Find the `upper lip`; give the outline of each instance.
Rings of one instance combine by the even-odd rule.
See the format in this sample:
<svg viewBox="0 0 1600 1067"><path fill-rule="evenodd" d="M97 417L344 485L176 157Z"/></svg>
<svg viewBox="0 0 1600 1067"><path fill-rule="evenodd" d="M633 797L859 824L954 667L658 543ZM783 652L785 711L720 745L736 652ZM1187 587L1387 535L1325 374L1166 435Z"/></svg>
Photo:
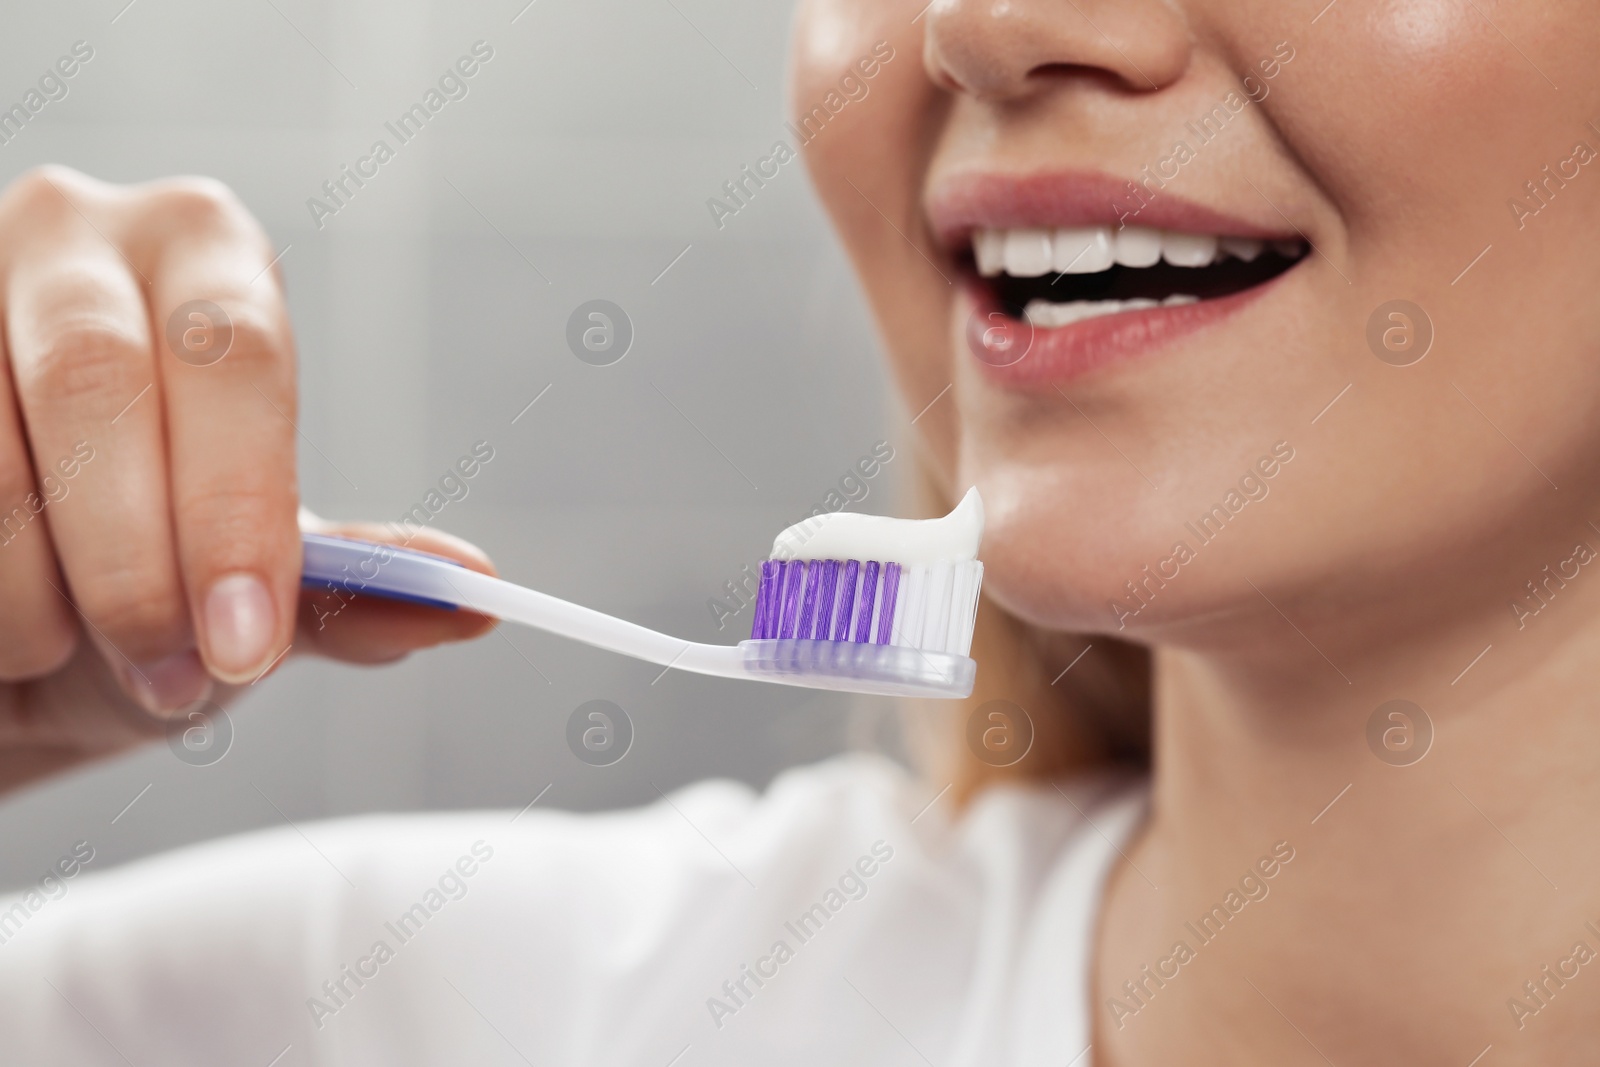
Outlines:
<svg viewBox="0 0 1600 1067"><path fill-rule="evenodd" d="M966 246L974 229L1047 228L1117 225L1126 214L1130 225L1184 232L1271 240L1298 236L1288 224L1269 226L1217 210L1160 189L1149 195L1135 214L1129 211L1141 203L1132 197L1129 180L1096 171L1039 171L1023 174L975 171L955 174L936 180L925 197L925 208L936 238L946 247L956 249Z"/></svg>

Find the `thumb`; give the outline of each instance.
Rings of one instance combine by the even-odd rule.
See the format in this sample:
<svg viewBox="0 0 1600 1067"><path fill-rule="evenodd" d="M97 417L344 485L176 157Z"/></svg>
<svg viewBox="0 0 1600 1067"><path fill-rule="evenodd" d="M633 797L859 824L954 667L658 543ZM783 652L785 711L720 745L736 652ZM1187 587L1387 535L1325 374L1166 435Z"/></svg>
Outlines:
<svg viewBox="0 0 1600 1067"><path fill-rule="evenodd" d="M420 648L478 637L492 628L495 620L464 610L452 610L353 592L345 587L320 589L302 588L298 620L297 649L345 661L370 664L390 662ZM301 531L385 544L444 557L480 573L492 575L496 572L487 555L467 541L435 529L363 522L346 522L323 519L302 507L299 514Z"/></svg>

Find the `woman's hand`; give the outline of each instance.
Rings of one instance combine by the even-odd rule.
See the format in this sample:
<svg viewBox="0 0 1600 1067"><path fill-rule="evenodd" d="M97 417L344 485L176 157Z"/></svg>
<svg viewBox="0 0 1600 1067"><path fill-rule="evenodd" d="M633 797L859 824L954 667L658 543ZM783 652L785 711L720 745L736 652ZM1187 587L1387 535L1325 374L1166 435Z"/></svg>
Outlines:
<svg viewBox="0 0 1600 1067"><path fill-rule="evenodd" d="M0 790L164 732L169 716L206 698L223 700L275 669L291 648L361 662L386 662L424 645L476 635L490 624L481 617L368 599L351 602L330 619L301 596L297 517L295 353L273 248L262 229L227 188L206 179L178 178L129 187L104 184L65 168L51 167L25 174L0 195L0 435ZM466 543L424 531L410 546L449 555L481 571L489 562ZM322 526L325 531L394 541L382 528Z"/></svg>

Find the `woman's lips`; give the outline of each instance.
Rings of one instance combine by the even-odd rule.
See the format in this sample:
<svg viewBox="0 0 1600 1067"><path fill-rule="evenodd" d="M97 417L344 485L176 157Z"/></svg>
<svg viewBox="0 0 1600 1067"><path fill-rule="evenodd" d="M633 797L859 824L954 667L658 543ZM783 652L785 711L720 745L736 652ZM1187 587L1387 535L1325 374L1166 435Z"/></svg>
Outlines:
<svg viewBox="0 0 1600 1067"><path fill-rule="evenodd" d="M1285 275L1228 296L1175 306L1163 306L1099 316L1058 328L1041 328L1005 314L990 287L969 274L962 285L967 344L985 377L999 385L1023 389L1046 387L1075 379L1110 364L1145 354L1231 318L1273 288Z"/></svg>
<svg viewBox="0 0 1600 1067"><path fill-rule="evenodd" d="M929 187L924 209L938 241L954 251L967 245L971 232L979 228L1061 227L1132 224L1176 231L1268 239L1300 236L1292 230L1286 232L1283 218L1258 197L1252 202L1253 214L1264 221L1254 221L1244 213L1228 213L1176 195L1166 188L1144 185L1095 171L1046 171L1014 175L984 172L960 173L938 178Z"/></svg>
<svg viewBox="0 0 1600 1067"><path fill-rule="evenodd" d="M963 278L967 344L987 378L1010 387L1025 388L1071 380L1110 363L1152 351L1229 319L1265 293L1306 254L1305 236L1263 202L1256 221L1184 200L1161 187L1141 186L1099 172L1059 171L1022 174L971 172L941 177L931 185L925 204L932 230L955 258L977 268Z"/></svg>

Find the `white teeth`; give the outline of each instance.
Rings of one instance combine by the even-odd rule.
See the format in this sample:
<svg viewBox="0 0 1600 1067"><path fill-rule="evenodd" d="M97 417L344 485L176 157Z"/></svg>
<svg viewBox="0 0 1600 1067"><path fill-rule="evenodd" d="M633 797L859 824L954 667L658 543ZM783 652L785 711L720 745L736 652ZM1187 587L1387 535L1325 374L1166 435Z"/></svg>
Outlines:
<svg viewBox="0 0 1600 1067"><path fill-rule="evenodd" d="M1180 233L1165 233L1162 238L1162 255L1166 262L1177 267L1199 268L1209 266L1218 259L1219 239L1212 235Z"/></svg>
<svg viewBox="0 0 1600 1067"><path fill-rule="evenodd" d="M1141 268L1153 266L1161 260L1163 240L1161 231L1142 227L1128 226L1117 232L1114 238L1113 250L1116 263L1130 267Z"/></svg>
<svg viewBox="0 0 1600 1067"><path fill-rule="evenodd" d="M1230 256L1252 263L1270 244L1260 239L1169 231L1133 226L1115 230L1110 226L1056 228L979 229L973 233L972 242L979 273L986 278L1006 274L1016 277L1038 277L1048 274L1091 274L1106 271L1116 264L1137 269L1151 267L1163 261L1175 267L1198 268L1209 266ZM1289 259L1305 255L1306 243L1298 239L1280 239L1269 242L1275 252Z"/></svg>
<svg viewBox="0 0 1600 1067"><path fill-rule="evenodd" d="M1039 277L1050 271L1052 260L1051 235L1049 231L1038 229L1017 229L1006 232L1004 247L1005 272L1015 277Z"/></svg>
<svg viewBox="0 0 1600 1067"><path fill-rule="evenodd" d="M1264 242L1258 239L1238 237L1225 237L1220 239L1220 248L1225 253L1248 263L1259 257L1264 249Z"/></svg>
<svg viewBox="0 0 1600 1067"><path fill-rule="evenodd" d="M978 230L974 237L974 250L979 272L982 276L993 277L1003 273L1005 265L1004 252L1006 240L1005 231L999 230Z"/></svg>
<svg viewBox="0 0 1600 1067"><path fill-rule="evenodd" d="M1112 234L1109 227L1093 227L1067 228L1055 229L1053 236L1053 268L1057 273L1076 274L1097 273L1109 269L1114 263Z"/></svg>
<svg viewBox="0 0 1600 1067"><path fill-rule="evenodd" d="M1036 300L1028 303L1025 309L1025 317L1036 328L1058 328L1088 319L1115 313L1124 309L1120 301L1082 301L1060 304Z"/></svg>
<svg viewBox="0 0 1600 1067"><path fill-rule="evenodd" d="M1198 302L1198 297L1186 294L1174 294L1159 302L1153 299L1139 298L1126 300L1078 301L1067 303L1055 303L1039 300L1030 301L1023 312L1028 321L1037 328L1057 328L1094 318L1121 313L1163 307L1176 307Z"/></svg>

